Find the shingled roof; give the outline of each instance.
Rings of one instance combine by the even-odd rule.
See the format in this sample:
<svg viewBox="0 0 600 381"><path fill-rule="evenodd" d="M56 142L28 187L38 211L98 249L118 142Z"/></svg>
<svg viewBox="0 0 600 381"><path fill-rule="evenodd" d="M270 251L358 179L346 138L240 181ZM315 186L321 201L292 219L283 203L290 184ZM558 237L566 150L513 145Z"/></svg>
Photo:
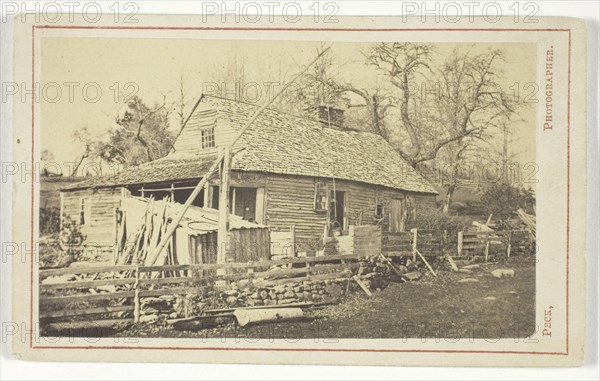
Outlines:
<svg viewBox="0 0 600 381"><path fill-rule="evenodd" d="M232 170L341 179L350 180L421 193L437 193L429 182L405 161L381 136L368 132L330 127L319 121L266 108L246 131L233 148ZM200 156L201 151L199 142L197 152L182 154L175 151L162 159L127 169L117 175L90 179L82 183L74 184L69 188L101 187L198 178L208 169L215 157ZM217 110L216 118L236 131L240 130L256 111L258 106L247 103L211 96L203 96L201 102ZM186 127L191 129L195 119L193 114ZM179 139L190 139L183 132ZM199 136L196 141L201 141Z"/></svg>

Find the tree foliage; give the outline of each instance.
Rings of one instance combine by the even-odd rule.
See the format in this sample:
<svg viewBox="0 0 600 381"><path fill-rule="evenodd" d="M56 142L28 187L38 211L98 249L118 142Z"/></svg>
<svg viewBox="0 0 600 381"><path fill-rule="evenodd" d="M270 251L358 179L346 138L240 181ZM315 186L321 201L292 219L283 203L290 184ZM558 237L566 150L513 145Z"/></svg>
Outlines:
<svg viewBox="0 0 600 381"><path fill-rule="evenodd" d="M101 157L110 162L117 162L127 165L136 165L163 157L169 152L174 141L174 134L169 128L169 113L165 105L156 105L152 108L146 105L137 95L128 102L127 109L122 117L116 118L117 127L111 134L108 142L102 147Z"/></svg>
<svg viewBox="0 0 600 381"><path fill-rule="evenodd" d="M497 219L504 220L510 219L518 209L521 208L530 213L534 214L535 196L531 190L517 187L504 183L496 183L486 188L481 195L481 200L485 207L488 213L493 214Z"/></svg>
<svg viewBox="0 0 600 381"><path fill-rule="evenodd" d="M82 128L73 134L73 139L84 147L84 151L79 160L79 164L74 168L74 174L85 159L100 158L109 163L117 163L126 166L137 165L163 157L168 154L175 140L175 136L169 125L169 116L170 108L164 103L160 105L156 104L152 107L148 106L142 99L136 96L127 101L127 108L123 115L115 118L116 127L109 130L108 139L96 139L90 136L87 127Z"/></svg>

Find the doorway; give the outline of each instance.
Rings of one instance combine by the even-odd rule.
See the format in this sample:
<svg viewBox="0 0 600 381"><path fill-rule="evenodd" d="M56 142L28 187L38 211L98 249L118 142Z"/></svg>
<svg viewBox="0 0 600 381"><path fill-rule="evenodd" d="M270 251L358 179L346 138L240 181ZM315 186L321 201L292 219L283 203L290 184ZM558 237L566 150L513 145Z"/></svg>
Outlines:
<svg viewBox="0 0 600 381"><path fill-rule="evenodd" d="M330 194L329 217L330 223L330 231L340 230L339 231L346 229L345 201L345 192L339 191L331 191Z"/></svg>
<svg viewBox="0 0 600 381"><path fill-rule="evenodd" d="M390 219L389 224L389 228L391 232L400 232L404 231L405 227L405 213L406 209L404 206L404 200L398 199L390 199L390 213L389 215Z"/></svg>

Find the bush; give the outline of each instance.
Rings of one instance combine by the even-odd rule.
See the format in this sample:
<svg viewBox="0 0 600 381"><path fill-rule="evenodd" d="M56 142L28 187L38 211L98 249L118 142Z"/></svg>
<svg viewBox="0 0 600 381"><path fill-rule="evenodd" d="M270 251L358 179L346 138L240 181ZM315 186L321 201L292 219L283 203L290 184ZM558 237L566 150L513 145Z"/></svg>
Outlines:
<svg viewBox="0 0 600 381"><path fill-rule="evenodd" d="M414 228L428 230L437 230L441 231L446 230L449 237L456 236L458 232L466 230L471 224L473 220L472 217L447 214L437 209L426 209L417 211L415 219L409 224L408 229Z"/></svg>
<svg viewBox="0 0 600 381"><path fill-rule="evenodd" d="M501 183L499 184L494 184L485 189L481 197L483 203L488 214L493 214L496 219L505 221L509 219L516 213L517 209L521 208L529 213L533 213L533 208L535 204L535 198L532 191L523 188L519 188L506 184Z"/></svg>
<svg viewBox="0 0 600 381"><path fill-rule="evenodd" d="M40 234L44 235L56 233L60 232L60 210L55 207L51 207L47 208L40 208L39 213L39 222Z"/></svg>
<svg viewBox="0 0 600 381"><path fill-rule="evenodd" d="M84 250L82 245L86 238L81 232L79 225L74 222L66 213L63 217L63 222L60 233L60 239L62 248L71 259L72 260L79 260Z"/></svg>

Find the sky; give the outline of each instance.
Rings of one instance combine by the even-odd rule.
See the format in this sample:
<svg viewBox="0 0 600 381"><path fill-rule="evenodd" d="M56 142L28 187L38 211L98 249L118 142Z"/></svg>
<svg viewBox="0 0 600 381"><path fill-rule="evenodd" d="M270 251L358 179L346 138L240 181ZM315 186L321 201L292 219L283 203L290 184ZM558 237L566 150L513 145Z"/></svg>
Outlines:
<svg viewBox="0 0 600 381"><path fill-rule="evenodd" d="M86 126L92 135L101 138L107 136L107 131L116 127L115 118L125 112L124 97L133 94L139 95L145 102L162 104L164 99L170 104L179 102L182 79L187 114L202 92L218 93L223 96L231 96L232 83L223 84L224 75L230 68L244 66L245 81L253 83L244 90L245 99L262 104L269 94L279 90L279 84L288 80L312 60L324 43L316 41L249 41L192 39L64 37L43 37L41 51L42 108L41 119L41 149L50 151L58 163L77 161L84 149L72 139L73 132ZM506 53L506 69L502 86L507 89L515 84L525 93L524 85L536 81L536 49L534 44L515 43L462 45L447 43L434 44L438 63L457 47L477 52L490 48L503 48ZM365 67L362 54L372 43L330 42L331 52L340 66L338 75L351 82L370 84L380 79L373 70ZM535 108L531 107L522 112L523 121L519 122L514 138L518 143L519 161L523 163L535 161ZM173 111L171 126L175 131L179 125L179 119Z"/></svg>

